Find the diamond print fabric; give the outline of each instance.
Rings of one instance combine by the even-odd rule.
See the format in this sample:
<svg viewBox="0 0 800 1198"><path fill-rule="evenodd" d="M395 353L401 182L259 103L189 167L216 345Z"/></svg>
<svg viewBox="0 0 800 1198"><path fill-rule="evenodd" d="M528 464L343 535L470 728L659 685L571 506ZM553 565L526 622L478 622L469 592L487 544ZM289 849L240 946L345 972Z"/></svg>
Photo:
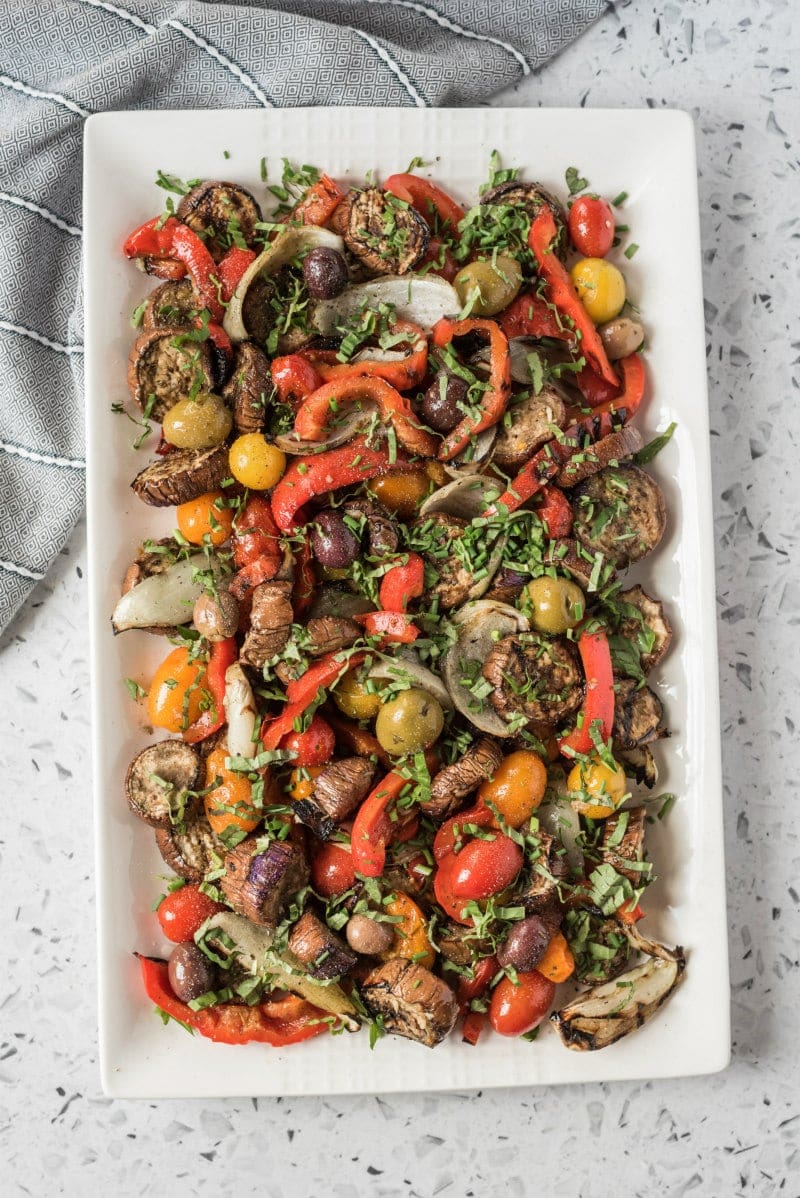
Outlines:
<svg viewBox="0 0 800 1198"><path fill-rule="evenodd" d="M0 7L0 451L0 629L6 625L66 541L83 504L82 313L80 301L81 143L83 118L93 112L128 109L334 105L455 105L479 103L547 61L602 13L606 0L273 0L245 0L237 4L140 0L5 0Z"/></svg>

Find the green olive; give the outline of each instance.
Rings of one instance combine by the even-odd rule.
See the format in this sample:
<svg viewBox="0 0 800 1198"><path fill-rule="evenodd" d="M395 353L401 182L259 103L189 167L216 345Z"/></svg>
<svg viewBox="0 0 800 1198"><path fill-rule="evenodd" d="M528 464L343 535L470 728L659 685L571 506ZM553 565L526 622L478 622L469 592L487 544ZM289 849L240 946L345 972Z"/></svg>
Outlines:
<svg viewBox="0 0 800 1198"><path fill-rule="evenodd" d="M452 282L463 305L468 305L478 291L470 310L470 314L476 316L492 316L504 310L513 300L520 290L522 279L521 269L516 259L508 255L498 255L494 263L490 260L478 260L462 268Z"/></svg>
<svg viewBox="0 0 800 1198"><path fill-rule="evenodd" d="M375 728L377 738L382 748L393 757L424 751L437 740L443 728L444 718L441 703L427 691L421 688L412 688L403 692L395 699L382 706L377 716Z"/></svg>
<svg viewBox="0 0 800 1198"><path fill-rule="evenodd" d="M541 632L554 635L559 635L576 626L583 617L585 609L585 598L581 589L575 582L566 579L544 575L529 582L523 593L523 611L529 616L534 627Z"/></svg>
<svg viewBox="0 0 800 1198"><path fill-rule="evenodd" d="M214 394L201 392L193 399L187 398L180 400L167 412L163 422L163 433L166 441L180 449L207 449L222 444L226 439L232 427L232 414L222 399Z"/></svg>

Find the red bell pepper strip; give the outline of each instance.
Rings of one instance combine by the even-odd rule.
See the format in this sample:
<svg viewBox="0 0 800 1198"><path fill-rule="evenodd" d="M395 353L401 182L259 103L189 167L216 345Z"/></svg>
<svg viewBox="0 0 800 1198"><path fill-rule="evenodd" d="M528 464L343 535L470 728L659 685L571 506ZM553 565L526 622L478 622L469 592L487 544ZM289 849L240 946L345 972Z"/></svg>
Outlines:
<svg viewBox="0 0 800 1198"><path fill-rule="evenodd" d="M273 516L279 529L284 532L292 531L297 524L301 508L313 497L335 489L362 482L390 471L411 468L408 460L399 452L393 462L386 449L368 445L364 437L357 437L343 446L317 454L298 458L293 461L273 491L271 500Z"/></svg>
<svg viewBox="0 0 800 1198"><path fill-rule="evenodd" d="M259 585L274 578L280 569L281 561L270 555L265 554L256 558L235 573L228 587L231 594L240 602Z"/></svg>
<svg viewBox="0 0 800 1198"><path fill-rule="evenodd" d="M567 537L572 529L573 519L573 513L572 508L563 491L555 486L549 485L544 487L541 492L541 500L535 508L536 515L546 526L550 539Z"/></svg>
<svg viewBox="0 0 800 1198"><path fill-rule="evenodd" d="M216 274L221 286L223 302L229 302L238 284L250 265L255 259L256 255L253 250L232 246L216 266Z"/></svg>
<svg viewBox="0 0 800 1198"><path fill-rule="evenodd" d="M498 319L501 328L508 338L528 337L536 339L549 338L570 341L574 340L574 333L560 322L553 306L536 294L528 292L520 295L501 313Z"/></svg>
<svg viewBox="0 0 800 1198"><path fill-rule="evenodd" d="M411 206L439 232L449 226L449 233L456 234L459 223L464 219L465 210L440 188L428 180L409 173L398 173L389 177L384 184L384 189Z"/></svg>
<svg viewBox="0 0 800 1198"><path fill-rule="evenodd" d="M605 400L596 405L592 405L593 409L591 414L582 421L588 427L594 417L610 414L627 423L637 413L644 397L646 378L644 362L639 353L633 353L617 363L622 375L621 391L613 397Z"/></svg>
<svg viewBox="0 0 800 1198"><path fill-rule="evenodd" d="M408 552L405 560L392 567L383 577L380 584L379 595L381 607L385 610L395 612L403 612L407 611L410 600L420 597L424 589L424 561L419 554Z"/></svg>
<svg viewBox="0 0 800 1198"><path fill-rule="evenodd" d="M379 877L384 871L387 845L394 839L395 825L389 814L389 806L401 793L409 781L397 771L392 771L381 780L363 801L356 814L351 833L351 849L355 871L367 877Z"/></svg>
<svg viewBox="0 0 800 1198"><path fill-rule="evenodd" d="M482 319L469 319L457 321L441 318L433 328L432 343L436 348L443 348L455 338L472 333L479 333L488 340L490 352L490 364L489 385L481 400L481 414L476 418L467 415L444 439L438 453L439 460L449 461L465 448L473 436L498 423L504 415L511 392L510 356L507 338L494 321Z"/></svg>
<svg viewBox="0 0 800 1198"><path fill-rule="evenodd" d="M337 653L329 653L313 664L297 679L290 682L287 687L287 703L283 710L272 720L264 725L261 738L265 749L276 749L282 738L293 730L295 722L303 715L317 698L320 690L330 688L345 672L363 663L366 653L355 654L343 660Z"/></svg>
<svg viewBox="0 0 800 1198"><path fill-rule="evenodd" d="M335 353L311 350L303 351L303 357L312 363L317 372L325 382L361 376L382 378L398 391L403 391L418 387L422 382L427 372L428 362L428 348L425 334L419 326L407 321L396 321L390 330L394 333L408 333L407 341L412 350L400 360L388 361L367 358L363 360L342 363L337 360Z"/></svg>
<svg viewBox="0 0 800 1198"><path fill-rule="evenodd" d="M386 643L398 643L407 644L412 643L419 637L419 630L406 613L398 611L383 610L360 614L356 614L352 617L354 621L362 625L369 636L381 637Z"/></svg>
<svg viewBox="0 0 800 1198"><path fill-rule="evenodd" d="M172 256L184 263L191 278L195 292L202 307L207 308L214 322L221 325L224 315L224 310L218 289L217 266L209 251L195 232L186 225L177 221L172 231Z"/></svg>
<svg viewBox="0 0 800 1198"><path fill-rule="evenodd" d="M487 1015L483 1012L469 1010L465 1016L462 1026L462 1042L466 1043L474 1047L477 1043L486 1024Z"/></svg>
<svg viewBox="0 0 800 1198"><path fill-rule="evenodd" d="M324 382L312 361L308 360L307 355L292 354L276 357L271 364L271 373L279 401L290 406L296 411L301 401L321 387Z"/></svg>
<svg viewBox="0 0 800 1198"><path fill-rule="evenodd" d="M221 728L226 722L224 699L226 687L225 676L228 667L237 660L238 652L237 643L234 636L211 644L209 660L205 673L205 685L210 692L213 699L213 707L203 712L195 723L182 733L184 741L192 744L200 742Z"/></svg>
<svg viewBox="0 0 800 1198"><path fill-rule="evenodd" d="M528 240L529 246L536 260L540 274L546 281L550 299L563 317L571 320L580 337L580 351L596 374L612 385L617 384L617 378L608 359L601 339L575 289L567 269L552 249L556 242L557 232L552 211L545 204L531 223Z"/></svg>
<svg viewBox="0 0 800 1198"><path fill-rule="evenodd" d="M208 327L208 335L209 339L219 351L223 353L230 363L232 361L234 352L232 342L222 326L214 322L209 322ZM202 327L202 321L198 319L195 323L197 327Z"/></svg>
<svg viewBox="0 0 800 1198"><path fill-rule="evenodd" d="M541 448L522 468L509 485L508 489L493 502L483 515L487 518L496 514L501 504L509 513L514 511L541 491L547 482L557 474L567 455L561 455L561 445L554 441Z"/></svg>
<svg viewBox="0 0 800 1198"><path fill-rule="evenodd" d="M621 387L619 380L613 385L598 375L589 367L585 367L573 376L575 382L582 395L585 402L588 406L595 408L614 399L619 394Z"/></svg>
<svg viewBox="0 0 800 1198"><path fill-rule="evenodd" d="M164 280L176 281L186 277L187 271L184 264L173 259L145 256L143 259L145 274Z"/></svg>
<svg viewBox="0 0 800 1198"><path fill-rule="evenodd" d="M306 614L312 605L317 584L313 552L309 541L304 541L295 549L294 558L295 576L292 594L292 604L295 617L299 618Z"/></svg>
<svg viewBox="0 0 800 1198"><path fill-rule="evenodd" d="M580 754L588 754L594 747L593 735L607 742L611 736L614 718L614 682L610 646L604 630L585 632L579 636L578 646L586 682L586 688L584 704L576 726L568 735L559 739L558 744L562 755L570 757Z"/></svg>
<svg viewBox="0 0 800 1198"><path fill-rule="evenodd" d="M624 924L629 925L633 925L645 916L645 912L638 903L633 903L633 900L628 900L619 907L615 913L615 918Z"/></svg>
<svg viewBox="0 0 800 1198"><path fill-rule="evenodd" d="M169 258L173 256L173 230L179 223L176 217L167 217L166 221L159 216L147 221L131 233L123 244L123 254L128 258L142 257Z"/></svg>
<svg viewBox="0 0 800 1198"><path fill-rule="evenodd" d="M303 1041L329 1029L326 1013L292 994L266 1001L254 1006L238 1003L224 1003L196 1011L176 998L170 987L167 962L146 957L137 954L146 995L158 1009L215 1042L233 1045L258 1041L279 1047Z"/></svg>
<svg viewBox="0 0 800 1198"><path fill-rule="evenodd" d="M410 452L425 457L435 456L438 442L435 437L423 429L410 404L409 400L382 378L351 374L328 382L303 401L295 417L294 431L301 440L324 441L327 427L342 404L359 401L365 405L375 405L383 421L393 425L399 443Z"/></svg>
<svg viewBox="0 0 800 1198"><path fill-rule="evenodd" d="M341 201L345 194L338 184L327 175L322 174L317 183L311 186L286 219L292 222L307 225L322 226L326 224Z"/></svg>

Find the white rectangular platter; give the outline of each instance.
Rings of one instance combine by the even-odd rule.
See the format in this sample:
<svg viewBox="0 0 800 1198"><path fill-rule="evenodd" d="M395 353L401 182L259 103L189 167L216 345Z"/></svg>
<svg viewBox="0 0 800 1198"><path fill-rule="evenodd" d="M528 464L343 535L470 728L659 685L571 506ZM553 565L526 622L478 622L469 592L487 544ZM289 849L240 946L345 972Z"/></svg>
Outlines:
<svg viewBox="0 0 800 1198"><path fill-rule="evenodd" d="M694 135L688 115L672 111L330 109L263 111L133 112L92 116L86 123L85 189L86 388L101 1070L106 1093L122 1097L281 1095L444 1090L674 1076L712 1072L725 1067L729 1056L729 1011L709 444ZM640 576L665 602L677 635L656 682L673 736L657 747L661 789L680 796L666 820L649 825L646 839L660 879L647 893L647 932L688 949L685 983L648 1026L608 1049L592 1054L567 1051L549 1028L533 1043L487 1035L472 1049L455 1036L433 1051L405 1040L383 1038L371 1052L366 1035L323 1037L286 1049L219 1046L160 1022L142 991L133 952L165 953L151 907L165 886L151 831L128 813L122 783L127 762L149 741L141 713L125 691L126 676L145 682L164 651L163 641L135 631L113 638L109 621L124 570L142 539L171 531L174 514L145 507L128 485L149 455L132 449L132 426L110 406L127 401L126 361L133 334L128 317L155 282L138 273L120 254L126 232L163 209L164 193L153 185L159 168L184 178L233 178L266 199L259 162L266 157L271 179L280 178L281 158L317 165L339 180L357 183L371 170L380 178L404 169L415 155L431 163L428 172L461 202L474 203L494 148L508 165L564 195L564 169L574 164L600 194L628 193L623 218L641 249L624 267L630 296L640 308L646 331L649 397L639 422L646 439L675 419L678 432L653 465L667 500L669 531Z"/></svg>

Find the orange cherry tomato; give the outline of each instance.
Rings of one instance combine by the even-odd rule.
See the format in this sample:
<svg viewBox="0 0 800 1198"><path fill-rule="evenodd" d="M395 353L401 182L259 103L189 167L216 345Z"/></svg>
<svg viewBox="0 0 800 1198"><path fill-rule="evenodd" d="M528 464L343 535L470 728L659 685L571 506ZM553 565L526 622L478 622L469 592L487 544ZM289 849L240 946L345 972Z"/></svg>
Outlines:
<svg viewBox="0 0 800 1198"><path fill-rule="evenodd" d="M397 957L412 959L429 968L435 961L435 953L429 940L426 921L422 911L415 901L403 892L397 891L392 900L384 905L384 913L394 917L400 917L400 922L391 924L395 938L394 944L380 956L383 961Z"/></svg>
<svg viewBox="0 0 800 1198"><path fill-rule="evenodd" d="M165 896L157 908L157 916L164 935L174 943L182 943L192 940L195 934L207 918L225 909L224 905L213 900L199 889L199 884L187 884Z"/></svg>
<svg viewBox="0 0 800 1198"><path fill-rule="evenodd" d="M205 686L205 663L201 660L190 661L188 648L178 647L167 656L157 669L151 681L147 701L148 716L153 726L162 728L172 733L179 733L195 723L209 699Z"/></svg>
<svg viewBox="0 0 800 1198"><path fill-rule="evenodd" d="M206 787L215 786L205 797L204 802L206 815L213 831L219 836L231 827L249 832L255 829L261 818L261 811L253 805L251 785L246 775L225 769L225 761L229 754L225 745L213 749L206 759Z"/></svg>
<svg viewBox="0 0 800 1198"><path fill-rule="evenodd" d="M495 1031L504 1036L520 1036L530 1031L541 1023L551 1007L555 993L555 983L535 971L523 972L517 975L518 984L513 983L507 976L502 979L493 991L489 1009L489 1019Z"/></svg>
<svg viewBox="0 0 800 1198"><path fill-rule="evenodd" d="M311 867L311 879L314 890L323 898L329 898L343 893L355 884L355 873L352 856L347 846L333 842L320 844L312 860Z"/></svg>
<svg viewBox="0 0 800 1198"><path fill-rule="evenodd" d="M404 473L391 472L368 483L367 488L387 509L406 521L415 516L421 503L433 489L431 479L425 470L417 470Z"/></svg>
<svg viewBox="0 0 800 1198"><path fill-rule="evenodd" d="M491 804L496 807L506 824L513 828L519 828L539 806L544 796L547 783L547 772L545 764L537 754L528 750L518 750L505 757L491 780L482 783L478 791L479 803L483 805Z"/></svg>
<svg viewBox="0 0 800 1198"><path fill-rule="evenodd" d="M293 769L286 786L286 793L292 802L296 803L312 798L314 791L314 779L322 772L322 766L307 766Z"/></svg>
<svg viewBox="0 0 800 1198"><path fill-rule="evenodd" d="M558 983L566 981L575 972L575 962L574 957L565 937L560 931L556 931L552 937L543 955L536 966L536 971L553 982Z"/></svg>
<svg viewBox="0 0 800 1198"><path fill-rule="evenodd" d="M231 535L233 524L233 510L226 506L222 492L215 491L203 494L177 507L176 512L178 527L183 536L192 544L201 545L207 535L211 544L216 547L222 545Z"/></svg>

